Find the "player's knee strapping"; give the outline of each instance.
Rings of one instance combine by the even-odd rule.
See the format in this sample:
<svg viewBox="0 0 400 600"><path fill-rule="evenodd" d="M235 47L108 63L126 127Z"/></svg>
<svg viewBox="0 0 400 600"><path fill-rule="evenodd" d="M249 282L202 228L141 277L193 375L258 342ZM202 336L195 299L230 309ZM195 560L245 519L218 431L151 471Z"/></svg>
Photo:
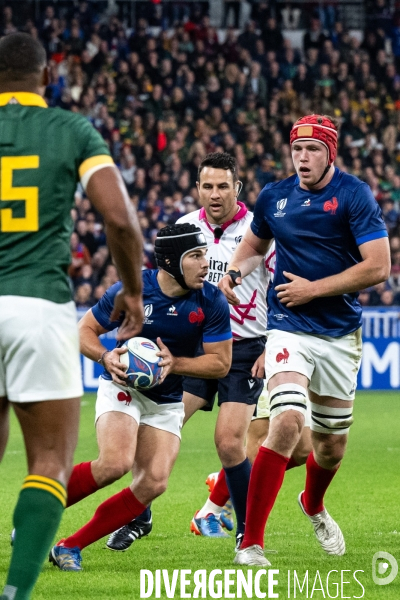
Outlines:
<svg viewBox="0 0 400 600"><path fill-rule="evenodd" d="M282 413L289 410L294 410L300 412L305 418L307 407L307 398L308 396L306 388L297 384L288 383L279 385L272 390L269 394L270 410L270 420Z"/></svg>
<svg viewBox="0 0 400 600"><path fill-rule="evenodd" d="M320 433L341 435L348 433L349 429L353 422L353 410L352 406L341 408L335 408L311 403L311 430Z"/></svg>

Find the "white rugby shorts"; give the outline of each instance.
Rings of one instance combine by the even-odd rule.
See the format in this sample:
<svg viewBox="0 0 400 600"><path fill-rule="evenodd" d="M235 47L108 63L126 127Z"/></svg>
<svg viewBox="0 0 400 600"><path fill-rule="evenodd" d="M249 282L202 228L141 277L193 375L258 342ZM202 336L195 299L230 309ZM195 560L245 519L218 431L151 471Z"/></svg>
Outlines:
<svg viewBox="0 0 400 600"><path fill-rule="evenodd" d="M183 402L157 404L138 391L120 386L109 380L104 379L100 376L96 404L96 411L95 422L102 415L108 412L121 412L130 416L140 425L146 425L169 432L180 438L184 415L184 407Z"/></svg>
<svg viewBox="0 0 400 600"><path fill-rule="evenodd" d="M338 338L319 335L312 335L300 332L287 332L274 329L268 332L268 340L266 346L266 364L265 368L267 382L274 374L291 371L299 373L307 377L309 381L309 390L320 396L325 396L350 401L354 400L357 381L357 375L360 367L362 352L362 344L361 327L354 332Z"/></svg>
<svg viewBox="0 0 400 600"><path fill-rule="evenodd" d="M267 386L268 382L266 379L265 381L263 390L258 399L256 415L251 418L254 420L266 418L270 419L270 410L268 393ZM305 420L305 427L311 427L311 410L309 402L307 400L307 410Z"/></svg>
<svg viewBox="0 0 400 600"><path fill-rule="evenodd" d="M75 304L71 302L60 304L39 298L16 296L0 296L0 397L6 396L11 402L25 403L52 400L61 400L79 397L83 394L79 346L79 337Z"/></svg>

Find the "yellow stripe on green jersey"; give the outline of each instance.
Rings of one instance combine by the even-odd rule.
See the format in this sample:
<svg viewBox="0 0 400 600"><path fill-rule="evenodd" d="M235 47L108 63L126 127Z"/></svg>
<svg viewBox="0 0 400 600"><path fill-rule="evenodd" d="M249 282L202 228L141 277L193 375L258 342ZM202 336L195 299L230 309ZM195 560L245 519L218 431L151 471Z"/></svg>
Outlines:
<svg viewBox="0 0 400 600"><path fill-rule="evenodd" d="M94 167L102 164L113 165L114 163L112 159L109 155L98 155L85 160L79 167L79 174L81 179L85 174L85 173Z"/></svg>
<svg viewBox="0 0 400 600"><path fill-rule="evenodd" d="M19 104L25 106L38 106L43 108L47 108L48 106L44 99L39 95L34 93L28 92L6 92L0 94L0 106L4 106L9 103L14 104Z"/></svg>
<svg viewBox="0 0 400 600"><path fill-rule="evenodd" d="M79 168L79 174L81 179L81 183L85 191L91 176L98 170L105 167L114 165L114 162L110 156L106 155L98 155L85 160Z"/></svg>

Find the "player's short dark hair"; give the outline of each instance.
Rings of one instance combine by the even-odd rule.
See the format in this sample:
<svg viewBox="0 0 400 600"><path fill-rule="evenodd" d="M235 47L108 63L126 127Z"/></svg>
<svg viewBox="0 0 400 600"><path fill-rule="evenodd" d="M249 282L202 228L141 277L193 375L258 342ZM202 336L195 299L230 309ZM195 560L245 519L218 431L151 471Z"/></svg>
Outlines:
<svg viewBox="0 0 400 600"><path fill-rule="evenodd" d="M200 180L200 174L204 167L212 167L216 169L230 170L232 173L234 183L238 180L238 178L235 158L227 153L215 152L209 154L203 159L198 168L198 180Z"/></svg>
<svg viewBox="0 0 400 600"><path fill-rule="evenodd" d="M9 80L19 80L33 74L39 74L42 70L46 63L46 53L44 48L40 42L28 34L19 32L4 36L0 41L0 75L8 75Z"/></svg>

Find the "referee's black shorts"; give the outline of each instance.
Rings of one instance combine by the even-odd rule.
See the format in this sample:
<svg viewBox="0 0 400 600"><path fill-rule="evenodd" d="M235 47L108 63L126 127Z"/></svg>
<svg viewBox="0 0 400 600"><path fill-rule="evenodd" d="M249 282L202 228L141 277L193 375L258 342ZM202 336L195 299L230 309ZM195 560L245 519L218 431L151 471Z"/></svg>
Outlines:
<svg viewBox="0 0 400 600"><path fill-rule="evenodd" d="M208 404L202 409L206 411L211 411L214 405L216 394L218 394L218 406L225 402L236 402L251 405L256 405L263 388L264 379L251 376L251 370L256 360L263 352L265 348L266 337L260 337L258 338L244 339L233 343L232 360L232 365L230 371L224 378L218 379L204 379L189 377L183 377L183 390L204 399Z"/></svg>

